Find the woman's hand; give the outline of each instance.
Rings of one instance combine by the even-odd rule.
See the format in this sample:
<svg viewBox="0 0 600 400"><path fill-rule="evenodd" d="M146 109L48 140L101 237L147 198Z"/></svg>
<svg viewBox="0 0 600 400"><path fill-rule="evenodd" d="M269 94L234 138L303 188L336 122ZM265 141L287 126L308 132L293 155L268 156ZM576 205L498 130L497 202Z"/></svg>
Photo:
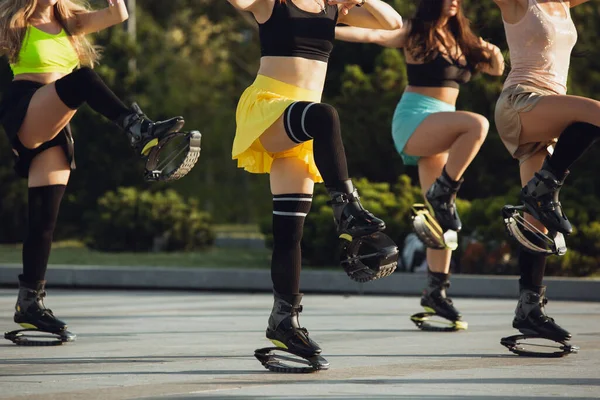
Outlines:
<svg viewBox="0 0 600 400"><path fill-rule="evenodd" d="M327 0L328 4L333 5L341 5L340 9L340 13L345 16L346 15L348 15L349 11L354 7L358 6L360 7L366 3L366 0Z"/></svg>
<svg viewBox="0 0 600 400"><path fill-rule="evenodd" d="M338 20L339 23L357 27L376 29L394 30L402 27L402 18L393 7L381 0L327 0L328 4L338 6L340 13Z"/></svg>
<svg viewBox="0 0 600 400"><path fill-rule="evenodd" d="M483 67L481 71L490 75L499 76L503 74L505 65L504 58L500 49L496 46L486 41L480 37L479 42L480 45L488 55L490 58L490 64Z"/></svg>

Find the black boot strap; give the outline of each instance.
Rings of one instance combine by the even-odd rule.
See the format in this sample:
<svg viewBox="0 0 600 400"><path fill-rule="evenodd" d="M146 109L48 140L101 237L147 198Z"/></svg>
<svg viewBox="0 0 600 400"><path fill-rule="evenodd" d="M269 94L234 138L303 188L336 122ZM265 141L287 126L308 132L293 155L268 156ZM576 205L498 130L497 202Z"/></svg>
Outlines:
<svg viewBox="0 0 600 400"><path fill-rule="evenodd" d="M355 189L350 193L336 193L336 195L332 197L330 201L327 202L328 205L338 205L345 204L351 202L358 202L360 199L358 192L355 187Z"/></svg>
<svg viewBox="0 0 600 400"><path fill-rule="evenodd" d="M560 210L562 214L562 207L561 202L557 201L550 201L546 203L542 204L541 206L539 202L538 204L538 208L542 211L551 211Z"/></svg>
<svg viewBox="0 0 600 400"><path fill-rule="evenodd" d="M303 307L302 305L292 306L294 305L284 304L280 304L279 309L279 311L284 312L288 312L291 314L295 312L296 313L301 313L303 309Z"/></svg>
<svg viewBox="0 0 600 400"><path fill-rule="evenodd" d="M133 126L140 121L143 121L144 116L140 114L134 113L132 113L125 118L128 118L129 116L129 120L127 124L123 126L124 131L125 130L128 130Z"/></svg>
<svg viewBox="0 0 600 400"><path fill-rule="evenodd" d="M436 179L439 184L444 187L448 189L450 193L457 194L460 189L461 186L464 181L464 178L462 177L457 181L451 181L446 178L442 175Z"/></svg>
<svg viewBox="0 0 600 400"><path fill-rule="evenodd" d="M535 175L540 181L547 185L549 189L555 191L561 188L564 182L549 176L543 176L540 172L536 172Z"/></svg>

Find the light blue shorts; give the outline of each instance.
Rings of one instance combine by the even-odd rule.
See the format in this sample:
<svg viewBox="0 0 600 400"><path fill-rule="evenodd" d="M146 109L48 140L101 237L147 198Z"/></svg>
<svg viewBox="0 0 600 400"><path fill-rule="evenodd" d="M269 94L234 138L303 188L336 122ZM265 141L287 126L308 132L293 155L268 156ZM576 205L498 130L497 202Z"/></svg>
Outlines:
<svg viewBox="0 0 600 400"><path fill-rule="evenodd" d="M397 151L400 154L405 165L416 165L420 157L406 154L403 151L406 144L410 137L427 116L433 113L440 112L452 112L456 111L456 107L437 99L412 92L405 92L401 98L397 106L393 117L392 126L392 135Z"/></svg>

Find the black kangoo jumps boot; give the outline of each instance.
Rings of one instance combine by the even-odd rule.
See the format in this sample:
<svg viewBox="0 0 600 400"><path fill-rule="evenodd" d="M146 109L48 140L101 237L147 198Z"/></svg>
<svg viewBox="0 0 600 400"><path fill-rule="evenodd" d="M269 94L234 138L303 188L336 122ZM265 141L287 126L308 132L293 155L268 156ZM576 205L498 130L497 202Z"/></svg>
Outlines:
<svg viewBox="0 0 600 400"><path fill-rule="evenodd" d="M301 302L302 294L296 295L285 296L275 293L273 309L268 322L268 327L266 333L266 337L274 343L275 345L301 357L311 357L320 354L322 350L318 344L310 338L307 329L300 326L299 319L299 314L302 310Z"/></svg>
<svg viewBox="0 0 600 400"><path fill-rule="evenodd" d="M331 198L329 203L332 207L338 235L349 240L366 236L385 229L385 222L376 217L362 206L358 192L354 187L351 180L347 180L342 183L342 187L331 188L327 187L328 192Z"/></svg>
<svg viewBox="0 0 600 400"><path fill-rule="evenodd" d="M453 302L446 294L446 289L450 287L449 275L446 275L444 279L440 279L429 272L428 277L428 287L424 289L421 301L421 306L425 308L425 310L446 319L450 321L459 321L462 317L461 313L454 307Z"/></svg>
<svg viewBox="0 0 600 400"><path fill-rule="evenodd" d="M444 175L440 175L428 190L426 194L426 199L433 209L435 217L443 231L452 230L458 232L462 229L462 224L458 215L455 202L457 193L464 179L457 182L450 182Z"/></svg>
<svg viewBox="0 0 600 400"><path fill-rule="evenodd" d="M20 275L20 284L17 302L15 307L14 322L27 329L36 329L44 332L55 333L60 333L66 331L67 325L62 321L56 318L50 309L45 308L43 300L46 295L45 288L46 281L39 281L32 283L22 281Z"/></svg>
<svg viewBox="0 0 600 400"><path fill-rule="evenodd" d="M559 232L567 235L572 232L572 226L563 211L559 198L559 193L568 174L568 170L563 176L559 176L551 169L548 156L545 160L541 170L535 174L533 178L521 189L521 198L528 212L551 231Z"/></svg>
<svg viewBox="0 0 600 400"><path fill-rule="evenodd" d="M513 327L517 329L524 334L538 336L559 342L566 341L571 339L571 334L554 322L554 319L548 316L545 311L545 306L548 301L545 295L546 287L542 286L535 288L529 288L522 286L520 288L520 296L518 304L515 311L515 316L513 320Z"/></svg>
<svg viewBox="0 0 600 400"><path fill-rule="evenodd" d="M117 125L125 131L129 139L130 144L135 151L142 156L147 156L152 148L157 145L160 140L168 134L180 131L185 122L183 117L179 116L163 121L154 122L147 117L136 103L131 105L132 113L121 116L117 121Z"/></svg>

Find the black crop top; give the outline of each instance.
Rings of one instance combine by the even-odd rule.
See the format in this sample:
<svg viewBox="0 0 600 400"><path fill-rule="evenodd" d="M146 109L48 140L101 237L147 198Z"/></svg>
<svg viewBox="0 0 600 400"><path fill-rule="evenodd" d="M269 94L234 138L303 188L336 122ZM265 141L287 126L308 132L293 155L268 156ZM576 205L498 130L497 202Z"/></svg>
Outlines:
<svg viewBox="0 0 600 400"><path fill-rule="evenodd" d="M457 62L448 60L439 52L438 55L431 61L421 64L407 64L407 68L408 84L412 86L429 87L446 87L459 88L460 84L468 83L472 75L472 69L467 65L461 65Z"/></svg>
<svg viewBox="0 0 600 400"><path fill-rule="evenodd" d="M337 23L338 15L337 5L326 4L325 12L315 13L305 11L296 6L292 0L288 0L284 3L275 0L275 5L270 18L264 23L259 25L259 34L261 46L261 56L298 57L327 62L332 49L335 36L335 27Z"/></svg>

